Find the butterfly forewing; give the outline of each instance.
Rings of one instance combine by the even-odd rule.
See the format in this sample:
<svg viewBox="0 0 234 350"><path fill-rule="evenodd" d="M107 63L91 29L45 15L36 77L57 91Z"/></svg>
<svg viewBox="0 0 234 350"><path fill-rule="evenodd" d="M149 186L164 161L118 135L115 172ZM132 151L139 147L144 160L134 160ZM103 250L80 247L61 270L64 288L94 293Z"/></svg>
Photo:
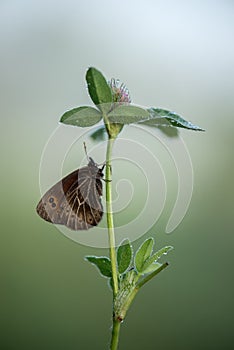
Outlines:
<svg viewBox="0 0 234 350"><path fill-rule="evenodd" d="M86 230L98 224L103 216L103 209L101 201L102 191L102 182L101 180L103 176L102 169L99 169L92 159L90 158L88 165L69 174L47 191L40 201L37 206L37 212L42 219L55 224L62 224L73 230Z"/></svg>

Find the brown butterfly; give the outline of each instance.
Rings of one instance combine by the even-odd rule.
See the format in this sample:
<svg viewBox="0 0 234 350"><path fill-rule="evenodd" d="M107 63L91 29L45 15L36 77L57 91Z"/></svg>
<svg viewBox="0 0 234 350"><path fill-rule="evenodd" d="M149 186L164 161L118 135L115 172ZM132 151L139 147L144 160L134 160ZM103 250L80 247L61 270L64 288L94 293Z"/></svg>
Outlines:
<svg viewBox="0 0 234 350"><path fill-rule="evenodd" d="M88 165L76 170L65 177L47 191L38 203L36 210L40 217L51 223L64 225L73 230L87 230L98 224L102 218L103 214L103 209L101 201L102 191L102 186L103 170L105 165L100 169L90 156Z"/></svg>

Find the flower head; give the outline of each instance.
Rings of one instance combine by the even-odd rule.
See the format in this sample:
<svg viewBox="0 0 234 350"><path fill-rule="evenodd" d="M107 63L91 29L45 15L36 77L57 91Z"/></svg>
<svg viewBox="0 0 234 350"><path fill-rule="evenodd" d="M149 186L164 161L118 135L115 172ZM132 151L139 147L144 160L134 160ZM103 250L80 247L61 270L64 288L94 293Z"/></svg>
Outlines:
<svg viewBox="0 0 234 350"><path fill-rule="evenodd" d="M131 103L131 99L130 96L129 91L126 86L117 79L112 78L109 84L112 91L113 97L113 102L126 103Z"/></svg>

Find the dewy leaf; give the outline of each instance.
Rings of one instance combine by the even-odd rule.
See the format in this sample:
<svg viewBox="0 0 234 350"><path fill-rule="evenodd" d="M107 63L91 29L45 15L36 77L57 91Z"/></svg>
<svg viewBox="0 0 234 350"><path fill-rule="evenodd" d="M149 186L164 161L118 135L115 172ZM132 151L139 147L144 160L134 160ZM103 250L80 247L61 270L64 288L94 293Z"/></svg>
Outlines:
<svg viewBox="0 0 234 350"><path fill-rule="evenodd" d="M154 242L153 238L149 238L144 242L143 243L138 250L135 255L135 266L138 272L142 272L143 267L146 260L151 256L154 243Z"/></svg>
<svg viewBox="0 0 234 350"><path fill-rule="evenodd" d="M120 274L124 273L129 267L132 259L132 249L129 240L125 239L118 248L117 251L117 256L118 270Z"/></svg>
<svg viewBox="0 0 234 350"><path fill-rule="evenodd" d="M195 125L188 121L187 121L177 114L173 112L164 109L158 108L151 108L147 109L150 114L150 118L147 120L142 122L142 124L144 124L148 126L152 126L156 127L161 126L172 126L177 127L184 128L196 131L206 131L200 127Z"/></svg>
<svg viewBox="0 0 234 350"><path fill-rule="evenodd" d="M86 74L86 79L88 87L89 94L91 98L94 103L102 112L106 112L107 113L110 109L112 101L112 94L111 89L105 78L100 71L99 72L96 68L90 67L92 68L89 68Z"/></svg>
<svg viewBox="0 0 234 350"><path fill-rule="evenodd" d="M169 251L173 249L173 247L171 246L165 246L165 247L161 249L155 253L145 261L145 263L143 265L142 270L145 274L145 269L146 271L149 267L150 266L158 261L162 256L162 255L166 255Z"/></svg>
<svg viewBox="0 0 234 350"><path fill-rule="evenodd" d="M82 107L75 108L64 113L60 120L61 123L82 127L88 127L93 125L99 122L102 118L102 114L96 109L92 107L86 106L80 106Z"/></svg>
<svg viewBox="0 0 234 350"><path fill-rule="evenodd" d="M111 263L109 258L107 257L88 256L87 256L86 255L85 259L95 265L99 270L102 275L106 277L112 277Z"/></svg>
<svg viewBox="0 0 234 350"><path fill-rule="evenodd" d="M111 111L108 115L110 122L117 123L125 124L136 123L143 121L150 118L150 113L146 110L137 106L126 104L127 105L122 105L118 106Z"/></svg>

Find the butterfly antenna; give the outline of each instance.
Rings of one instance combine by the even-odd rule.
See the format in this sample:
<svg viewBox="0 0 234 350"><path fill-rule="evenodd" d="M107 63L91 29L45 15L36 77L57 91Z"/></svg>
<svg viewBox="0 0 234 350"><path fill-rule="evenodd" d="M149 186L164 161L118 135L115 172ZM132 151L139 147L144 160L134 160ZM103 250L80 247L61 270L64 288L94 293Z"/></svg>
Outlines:
<svg viewBox="0 0 234 350"><path fill-rule="evenodd" d="M84 148L85 153L88 161L88 163L90 159L89 159L87 151L86 144L87 143L83 142Z"/></svg>

